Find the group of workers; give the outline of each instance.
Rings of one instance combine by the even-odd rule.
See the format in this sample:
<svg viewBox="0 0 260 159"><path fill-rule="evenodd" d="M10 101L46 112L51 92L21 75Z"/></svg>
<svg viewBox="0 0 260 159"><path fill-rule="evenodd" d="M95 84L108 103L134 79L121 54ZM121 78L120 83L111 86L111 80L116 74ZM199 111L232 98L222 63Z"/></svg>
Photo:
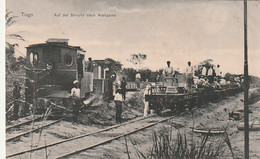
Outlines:
<svg viewBox="0 0 260 159"><path fill-rule="evenodd" d="M197 88L198 81L204 81L209 83L210 84L218 82L222 79L222 73L220 70L220 66L218 63L217 67L210 66L204 65L196 69L192 66L190 61L188 61L188 65L185 71L185 76L186 82L185 86L189 93L190 92L192 91L193 84L195 84ZM167 61L167 66L163 71L163 82L167 85L173 85L171 84L175 81L173 80L177 80L175 72L173 68L170 64L172 63L169 61Z"/></svg>
<svg viewBox="0 0 260 159"><path fill-rule="evenodd" d="M187 67L185 71L186 81L186 89L190 92L192 91L193 83L197 89L199 87L202 85L212 84L212 83L216 85L216 87L220 87L221 82L223 84L222 72L219 70L220 65L217 65L217 67L213 68L213 66L200 66L202 67L194 71L194 67L192 66L190 60ZM116 122L120 122L121 124L122 104L123 100L126 100L126 89L127 83L125 77L122 77L122 80L116 84L115 83L115 88L114 99L116 110ZM81 107L83 103L80 96L80 85L78 80L76 80L72 83L74 84L74 88L71 89L71 95L73 108L74 120L76 123L78 120L79 112ZM20 99L21 95L20 93L21 89L18 82L13 83L15 86L13 90L14 106L14 110L13 108L14 119L17 119L18 117L19 104L18 100ZM175 70L171 66L171 62L167 60L167 67L163 70L164 82L168 83L172 83L175 78ZM140 89L141 74L137 70L136 79L137 88ZM90 71L92 70L91 65L92 60L90 57L89 60L86 70Z"/></svg>
<svg viewBox="0 0 260 159"><path fill-rule="evenodd" d="M126 85L127 85L125 77L122 77L122 82L121 80L120 85L117 85L116 94L115 92L114 99L116 110L116 122L119 123L117 122L121 123L122 121L121 115L122 113L122 104L123 100L126 100ZM73 120L74 122L78 122L79 112L83 103L81 98L80 97L80 91L79 82L80 81L76 80L72 83L74 84L74 88L71 89L72 106L73 110ZM120 86L120 90L119 88Z"/></svg>
<svg viewBox="0 0 260 159"><path fill-rule="evenodd" d="M122 113L122 106L123 100L126 100L126 89L127 83L125 77L122 77L122 80L120 82L116 83L114 89L115 87L115 92L114 99L116 110L116 121L117 123L121 123L122 121L121 115Z"/></svg>

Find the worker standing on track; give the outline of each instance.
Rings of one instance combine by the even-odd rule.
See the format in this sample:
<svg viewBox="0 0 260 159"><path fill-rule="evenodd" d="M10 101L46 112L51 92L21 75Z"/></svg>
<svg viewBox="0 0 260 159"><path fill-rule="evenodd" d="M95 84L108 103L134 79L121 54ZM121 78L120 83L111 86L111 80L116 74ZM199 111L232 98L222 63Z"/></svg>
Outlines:
<svg viewBox="0 0 260 159"><path fill-rule="evenodd" d="M189 60L188 65L188 67L186 69L186 82L189 93L190 92L192 91L192 87L193 77L193 66L192 68L191 63Z"/></svg>
<svg viewBox="0 0 260 159"><path fill-rule="evenodd" d="M13 119L16 120L17 120L19 116L18 115L20 103L19 100L21 97L21 92L20 94L21 88L22 87L20 87L18 82L16 80L14 83L15 88L14 86L13 93L14 104L13 115Z"/></svg>
<svg viewBox="0 0 260 159"><path fill-rule="evenodd" d="M137 85L137 89L140 90L140 89L141 75L139 71L137 69L137 73L135 79Z"/></svg>
<svg viewBox="0 0 260 159"><path fill-rule="evenodd" d="M120 85L121 89L122 97L124 101L126 98L126 87L127 83L126 82L125 77L122 77L122 80Z"/></svg>
<svg viewBox="0 0 260 159"><path fill-rule="evenodd" d="M81 104L80 93L79 82L80 81L76 80L72 83L76 86L75 87L71 89L71 95L72 99L73 111L74 116L73 118L74 122L78 122L79 111Z"/></svg>
<svg viewBox="0 0 260 159"><path fill-rule="evenodd" d="M116 110L116 122L119 123L117 122L121 123L122 121L121 117L122 111L122 101L123 99L119 92L119 90L116 90L116 93L114 99Z"/></svg>

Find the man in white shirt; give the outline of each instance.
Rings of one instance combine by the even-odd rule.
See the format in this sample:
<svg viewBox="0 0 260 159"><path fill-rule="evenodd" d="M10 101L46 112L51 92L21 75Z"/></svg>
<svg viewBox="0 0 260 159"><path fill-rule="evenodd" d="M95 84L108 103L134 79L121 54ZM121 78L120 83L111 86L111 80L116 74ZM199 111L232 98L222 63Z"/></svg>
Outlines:
<svg viewBox="0 0 260 159"><path fill-rule="evenodd" d="M144 116L147 116L148 115L149 107L149 102L146 102L144 97L143 99L144 105ZM147 84L144 92L144 96L145 97L145 95L149 95L149 93L151 90L151 85L149 84Z"/></svg>
<svg viewBox="0 0 260 159"><path fill-rule="evenodd" d="M164 81L167 86L172 86L173 85L173 81L174 71L173 67L170 66L170 61L167 61L167 66L164 70L163 72L164 76Z"/></svg>
<svg viewBox="0 0 260 159"><path fill-rule="evenodd" d="M208 74L209 83L212 83L214 79L213 74L213 66L209 66L208 72L207 76Z"/></svg>
<svg viewBox="0 0 260 159"><path fill-rule="evenodd" d="M215 72L217 77L221 77L221 72L219 68L220 67L219 63L215 69Z"/></svg>
<svg viewBox="0 0 260 159"><path fill-rule="evenodd" d="M204 77L207 75L207 68L204 66L203 66L201 75Z"/></svg>
<svg viewBox="0 0 260 159"><path fill-rule="evenodd" d="M122 119L121 120L122 108L122 102L123 100L122 95L119 94L119 90L116 90L116 93L114 99L116 110L116 122L119 123L117 122L121 123Z"/></svg>
<svg viewBox="0 0 260 159"><path fill-rule="evenodd" d="M163 74L168 77L172 77L174 75L174 71L173 67L170 66L170 63L172 62L168 61L167 62L167 67L164 69Z"/></svg>
<svg viewBox="0 0 260 159"><path fill-rule="evenodd" d="M73 117L75 123L76 122L78 121L79 111L80 107L82 103L81 104L80 93L79 82L80 81L76 80L72 83L76 86L75 87L71 89L71 93L72 101L73 108L74 118Z"/></svg>
<svg viewBox="0 0 260 159"><path fill-rule="evenodd" d="M192 91L192 87L193 77L193 66L192 68L191 63L189 60L188 65L188 67L186 69L186 82L189 93L190 92Z"/></svg>
<svg viewBox="0 0 260 159"><path fill-rule="evenodd" d="M137 69L137 73L135 79L136 77L135 81L136 79L137 89L141 90L140 89L141 75L139 71Z"/></svg>

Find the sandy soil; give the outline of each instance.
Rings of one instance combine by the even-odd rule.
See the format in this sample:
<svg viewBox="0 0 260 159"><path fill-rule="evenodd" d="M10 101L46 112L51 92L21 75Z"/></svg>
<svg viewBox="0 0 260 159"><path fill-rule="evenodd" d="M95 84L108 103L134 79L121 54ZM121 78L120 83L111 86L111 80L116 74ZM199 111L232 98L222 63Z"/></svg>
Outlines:
<svg viewBox="0 0 260 159"><path fill-rule="evenodd" d="M231 112L239 109L243 109L243 102L240 100L243 99L243 93L234 96L230 97L217 103L211 103L201 108L194 109L193 114L186 112L180 115L176 115L174 119L165 123L156 125L155 127L147 129L143 131L129 136L113 142L109 144L90 150L80 154L71 158L117 158L119 159L124 158L128 158L127 154L126 143L127 141L128 145L128 149L131 158L137 158L136 152L137 152L136 148L143 152L148 152L151 147L152 135L153 131L157 132L168 129L171 129L176 136L178 130L184 132L191 133L193 124L195 128L202 129L212 129L223 130L224 126L227 130L234 154L234 158L243 158L244 152L244 131L238 131L237 127L240 122L243 122L243 119L237 121L229 120L228 112ZM260 158L260 141L260 131L250 131L250 158ZM260 111L260 101L250 106L250 109L254 112L250 116L250 121L259 121ZM219 158L232 158L232 154L226 144L224 156L220 156ZM215 142L217 138L221 138L224 136L220 135L211 137L210 141ZM179 128L177 129L172 129L172 126L176 127L176 124ZM201 134L196 134L197 137L200 138Z"/></svg>
<svg viewBox="0 0 260 159"><path fill-rule="evenodd" d="M84 152L70 157L71 158L116 158L114 159L128 158L126 151L126 142L128 145L128 150L132 158L136 158L137 149L145 153L147 153L151 147L152 135L153 131L158 132L170 129L175 136L178 131L190 133L192 132L192 127L203 129L222 129L226 126L235 156L235 158L243 158L244 140L243 141L244 133L245 132L237 130L237 125L243 120L237 121L229 120L228 112L244 108L241 99L243 99L243 93L230 97L217 103L210 103L200 108L194 109L192 113L187 111L181 114L175 115L174 119L164 123L159 124L153 127L126 137ZM8 154L22 150L29 149L38 145L43 145L82 134L95 131L107 127L106 125L114 125L114 104L110 103L106 108L99 112L101 108L95 109L90 117L85 117L88 119L92 118L97 113L101 116L106 116L102 119L93 119L92 121L96 120L96 123L102 123L98 125L89 124L87 125L79 124L63 121L44 129L41 134L37 133L33 133L28 137L22 137L19 141L8 142L6 145ZM106 132L83 139L51 150L46 149L35 153L15 158L27 158L31 156L33 158L45 158L47 154L51 158L57 155L65 152L61 149L68 150L68 151L96 143L100 141L126 132L135 128L156 120L160 119L160 117L156 117L151 119L133 124ZM135 93L129 93L128 98L124 106L124 118L131 119L142 115L143 106L140 107L140 100L135 100L142 97ZM254 132L250 132L250 158L260 158L260 134L259 130ZM250 116L250 121L259 121L260 111L260 101L250 106L250 108L253 112ZM219 158L231 158L231 154L228 148L226 147L225 155ZM216 138L220 138L220 136L216 136L211 139L212 143ZM195 134L198 138L202 135L199 134ZM134 100L130 98L134 96ZM108 120L107 122L102 122Z"/></svg>

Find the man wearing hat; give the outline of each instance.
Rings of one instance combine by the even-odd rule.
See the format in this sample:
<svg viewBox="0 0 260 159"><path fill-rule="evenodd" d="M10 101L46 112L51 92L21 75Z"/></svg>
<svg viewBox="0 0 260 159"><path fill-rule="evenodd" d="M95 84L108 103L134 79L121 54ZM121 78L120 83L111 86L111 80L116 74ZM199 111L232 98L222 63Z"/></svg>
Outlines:
<svg viewBox="0 0 260 159"><path fill-rule="evenodd" d="M120 91L118 90L116 90L116 93L114 99L116 110L116 123L119 123L117 122L121 123L122 121L121 115L122 113L122 103L123 99L121 95L120 96Z"/></svg>
<svg viewBox="0 0 260 159"><path fill-rule="evenodd" d="M79 81L77 80L76 79L73 83L75 87L71 89L72 105L73 105L74 121L75 122L77 122L78 121L79 111L81 104L80 94Z"/></svg>
<svg viewBox="0 0 260 159"><path fill-rule="evenodd" d="M13 92L14 106L13 112L13 116L14 120L17 120L18 119L18 115L20 103L19 100L21 97L21 92L20 94L21 88L22 87L20 87L18 82L16 80L14 83L15 88L14 86Z"/></svg>

